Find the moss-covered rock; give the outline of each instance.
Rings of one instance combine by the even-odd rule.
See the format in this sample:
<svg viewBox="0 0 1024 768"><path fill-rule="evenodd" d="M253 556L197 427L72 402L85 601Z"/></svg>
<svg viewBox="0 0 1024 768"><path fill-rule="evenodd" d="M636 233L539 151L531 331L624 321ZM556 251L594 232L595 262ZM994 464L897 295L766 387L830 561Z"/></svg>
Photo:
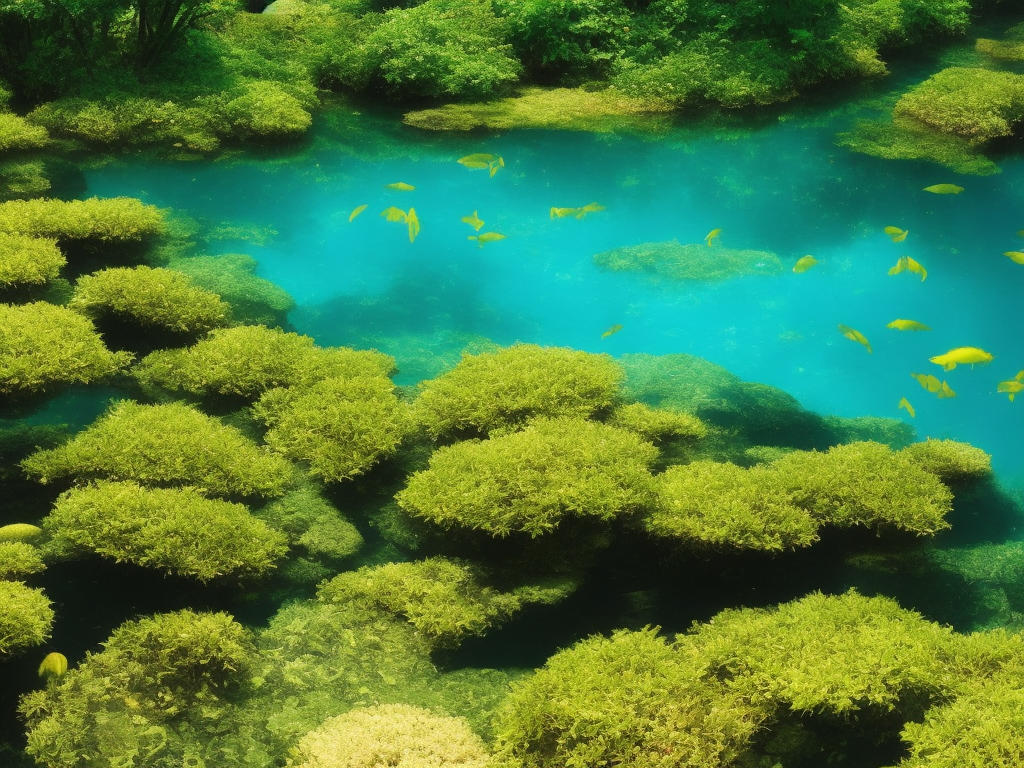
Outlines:
<svg viewBox="0 0 1024 768"><path fill-rule="evenodd" d="M653 499L652 478L647 470L657 457L657 449L631 432L576 418L537 418L523 430L482 441L468 441L438 449L431 457L428 469L412 474L405 489L396 495L399 505L410 514L446 527L454 526L485 531L496 536L525 532L533 537L552 531L568 516L608 521L645 509Z"/></svg>
<svg viewBox="0 0 1024 768"><path fill-rule="evenodd" d="M257 80L243 85L240 93L225 104L222 114L230 126L229 133L234 137L250 140L257 139L274 139L293 138L304 133L312 123L312 116L303 107L302 103L275 83Z"/></svg>
<svg viewBox="0 0 1024 768"><path fill-rule="evenodd" d="M0 580L0 657L21 650L26 647L41 644L49 637L54 615L50 602L40 589L29 587L18 581Z"/></svg>
<svg viewBox="0 0 1024 768"><path fill-rule="evenodd" d="M105 347L92 322L71 310L43 302L37 302L20 306L0 305L0 395L44 392L68 384L98 381L117 372L131 361L132 356L124 352L111 352Z"/></svg>
<svg viewBox="0 0 1024 768"><path fill-rule="evenodd" d="M68 262L57 246L55 240L21 235L0 234L0 290L17 285L42 285L58 276L62 267Z"/></svg>
<svg viewBox="0 0 1024 768"><path fill-rule="evenodd" d="M167 268L186 274L194 284L217 294L232 306L232 319L242 323L272 327L285 325L288 313L295 307L295 301L285 290L255 274L257 263L252 257L242 254L228 254L217 256L203 256L170 259Z"/></svg>
<svg viewBox="0 0 1024 768"><path fill-rule="evenodd" d="M734 249L703 244L681 244L675 240L657 243L646 243L614 249L594 255L593 260L599 267L612 271L638 272L658 280L677 281L695 280L702 281L716 281L749 274L777 274L783 272L783 264L775 254L767 251Z"/></svg>
<svg viewBox="0 0 1024 768"><path fill-rule="evenodd" d="M451 370L420 385L420 391L412 406L413 417L433 437L462 433L481 434L495 429L518 426L536 416L554 417L567 416L589 417L610 408L615 402L622 372L610 357L555 347L548 348L527 344L519 344L498 351L464 355L460 363Z"/></svg>
<svg viewBox="0 0 1024 768"><path fill-rule="evenodd" d="M142 405L129 401L120 401L83 432L57 448L37 452L23 461L22 466L28 474L45 483L64 477L72 477L78 480L99 479L134 481L147 486L191 485L217 496L280 496L293 475L294 469L285 459L268 453L247 439L237 430L184 404Z"/></svg>
<svg viewBox="0 0 1024 768"><path fill-rule="evenodd" d="M193 488L147 489L133 482L100 482L70 490L61 496L42 524L50 537L46 549L60 557L72 557L81 552L93 552L103 556L205 581L228 575L244 577L265 575L286 552L285 536L252 516L243 505L206 498Z"/></svg>
<svg viewBox="0 0 1024 768"><path fill-rule="evenodd" d="M154 206L147 205L136 199L123 197L104 199L95 198L67 201L51 199L16 200L0 203L0 232L55 239L59 242L82 240L93 240L103 242L128 241L142 241L162 234L164 230L163 214Z"/></svg>
<svg viewBox="0 0 1024 768"><path fill-rule="evenodd" d="M984 451L967 443L950 440L927 439L923 442L914 443L904 448L900 452L926 471L937 476L945 483L958 483L983 477L991 474L991 456Z"/></svg>

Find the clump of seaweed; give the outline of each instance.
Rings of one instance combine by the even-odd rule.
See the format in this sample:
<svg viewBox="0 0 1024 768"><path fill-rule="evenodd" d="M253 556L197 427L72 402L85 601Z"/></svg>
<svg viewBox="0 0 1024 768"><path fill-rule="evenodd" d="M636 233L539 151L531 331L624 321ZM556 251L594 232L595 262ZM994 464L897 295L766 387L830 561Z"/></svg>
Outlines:
<svg viewBox="0 0 1024 768"><path fill-rule="evenodd" d="M232 320L241 323L273 327L286 326L288 313L295 307L295 301L285 290L255 274L257 263L252 257L242 254L228 254L216 256L200 256L172 258L166 268L183 273L196 285L214 292L232 306Z"/></svg>
<svg viewBox="0 0 1024 768"><path fill-rule="evenodd" d="M676 240L664 242L641 244L619 248L597 254L592 258L599 267L612 271L639 272L655 279L670 281L684 281L688 280L709 281L723 280L744 275L757 274L771 275L781 273L784 267L776 254L766 251L734 249L703 244L681 244Z"/></svg>

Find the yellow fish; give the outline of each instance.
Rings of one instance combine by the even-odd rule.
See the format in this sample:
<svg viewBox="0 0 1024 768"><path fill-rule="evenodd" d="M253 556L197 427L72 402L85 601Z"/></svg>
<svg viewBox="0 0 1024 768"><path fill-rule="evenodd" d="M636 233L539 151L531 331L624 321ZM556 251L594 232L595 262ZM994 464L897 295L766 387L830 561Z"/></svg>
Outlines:
<svg viewBox="0 0 1024 768"><path fill-rule="evenodd" d="M393 183L385 185L385 188L400 191L410 191L415 190L415 186L402 182Z"/></svg>
<svg viewBox="0 0 1024 768"><path fill-rule="evenodd" d="M56 652L50 652L43 660L38 670L39 676L47 678L52 677L59 678L66 673L68 666L67 658L63 654Z"/></svg>
<svg viewBox="0 0 1024 768"><path fill-rule="evenodd" d="M408 212L406 219L408 226L409 241L413 242L420 231L420 226L419 221L414 209L411 207Z"/></svg>
<svg viewBox="0 0 1024 768"><path fill-rule="evenodd" d="M407 222L407 216L406 212L393 206L391 206L384 210L380 215L385 217L388 222Z"/></svg>
<svg viewBox="0 0 1024 768"><path fill-rule="evenodd" d="M994 356L978 348L970 347L962 347L953 349L942 355L929 358L930 362L940 365L946 370L952 370L958 364L984 364L990 362Z"/></svg>
<svg viewBox="0 0 1024 768"><path fill-rule="evenodd" d="M577 219L582 219L589 213L606 210L606 207L595 202L593 202L578 209L578 211L575 215Z"/></svg>
<svg viewBox="0 0 1024 768"><path fill-rule="evenodd" d="M997 392L1008 394L1010 402L1012 402L1017 394L1024 390L1024 381L1022 381L1018 378L1001 382L997 386ZM1024 370L1020 373L1024 374Z"/></svg>
<svg viewBox="0 0 1024 768"><path fill-rule="evenodd" d="M504 235L495 232L481 233L480 235L468 236L468 240L477 240L478 246L482 248L484 243L492 242L505 239Z"/></svg>
<svg viewBox="0 0 1024 768"><path fill-rule="evenodd" d="M964 191L964 188L956 185L946 183L948 184L939 184L930 186L923 189L925 191L936 194L959 194Z"/></svg>
<svg viewBox="0 0 1024 768"><path fill-rule="evenodd" d="M602 339L609 337L623 329L623 325L619 324L615 324L606 330L601 336Z"/></svg>
<svg viewBox="0 0 1024 768"><path fill-rule="evenodd" d="M843 335L849 339L857 342L866 347L868 352L871 353L872 349L870 344L863 334L856 330L839 323L838 328Z"/></svg>
<svg viewBox="0 0 1024 768"><path fill-rule="evenodd" d="M721 232L721 228L715 228L704 238L708 246L712 245L715 239L719 238Z"/></svg>
<svg viewBox="0 0 1024 768"><path fill-rule="evenodd" d="M1018 264L1024 264L1024 252L1012 251L1008 252L1005 251L1003 255L1008 257L1014 262Z"/></svg>
<svg viewBox="0 0 1024 768"><path fill-rule="evenodd" d="M462 217L461 220L472 227L477 231L481 229L485 222L478 217L478 211L475 210L471 216Z"/></svg>
<svg viewBox="0 0 1024 768"><path fill-rule="evenodd" d="M366 203L355 208L351 213L348 220L350 222L352 221L369 206L366 205Z"/></svg>
<svg viewBox="0 0 1024 768"><path fill-rule="evenodd" d="M576 208L566 208L552 207L550 210L550 219L559 218L563 218L567 216L578 216L580 209Z"/></svg>
<svg viewBox="0 0 1024 768"><path fill-rule="evenodd" d="M956 393L949 386L945 381L941 381L941 387L937 395L938 399L943 399L956 397Z"/></svg>
<svg viewBox="0 0 1024 768"><path fill-rule="evenodd" d="M912 419L916 417L915 410L905 397L899 401L898 408L906 409Z"/></svg>
<svg viewBox="0 0 1024 768"><path fill-rule="evenodd" d="M495 155L486 153L478 153L465 156L456 161L469 169L481 169L488 168L490 163L495 161Z"/></svg>
<svg viewBox="0 0 1024 768"><path fill-rule="evenodd" d="M900 258L895 266L889 269L888 274L893 275L900 273L904 271L909 271L920 275L923 282L927 276L927 272L921 264L909 256L904 256Z"/></svg>
<svg viewBox="0 0 1024 768"><path fill-rule="evenodd" d="M886 327L904 331L927 331L932 330L930 327L913 320L901 319L897 319L889 323L888 323Z"/></svg>
<svg viewBox="0 0 1024 768"><path fill-rule="evenodd" d="M792 269L793 273L803 273L820 262L811 255L806 255L798 260Z"/></svg>
<svg viewBox="0 0 1024 768"><path fill-rule="evenodd" d="M495 160L492 160L488 165L490 177L493 177L497 171L499 167L504 167L505 165L503 158L499 157Z"/></svg>
<svg viewBox="0 0 1024 768"><path fill-rule="evenodd" d="M929 374L921 374L911 373L910 375L918 381L920 385L928 391L934 393L940 391L942 384L937 377Z"/></svg>
<svg viewBox="0 0 1024 768"><path fill-rule="evenodd" d="M884 232L891 237L892 242L901 242L905 240L909 232L893 226L888 226L884 228Z"/></svg>

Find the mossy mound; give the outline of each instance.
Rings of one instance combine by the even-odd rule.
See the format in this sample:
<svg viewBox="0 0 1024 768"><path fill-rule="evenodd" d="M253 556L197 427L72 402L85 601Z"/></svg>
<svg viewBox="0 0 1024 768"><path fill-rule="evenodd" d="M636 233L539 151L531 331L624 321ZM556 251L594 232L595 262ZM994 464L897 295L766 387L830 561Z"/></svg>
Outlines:
<svg viewBox="0 0 1024 768"><path fill-rule="evenodd" d="M0 203L0 232L55 239L59 243L78 240L93 240L103 242L142 241L164 233L164 215L155 207L133 198L120 197L107 199L91 198L84 200L65 201L53 199L16 200Z"/></svg>
<svg viewBox="0 0 1024 768"><path fill-rule="evenodd" d="M170 259L167 268L186 274L194 284L217 294L232 306L232 319L237 322L272 327L286 325L287 315L295 306L295 301L284 289L256 275L257 261L251 257L243 254L228 254L219 256L203 256Z"/></svg>
<svg viewBox="0 0 1024 768"><path fill-rule="evenodd" d="M612 271L638 272L658 280L675 281L717 281L745 275L756 274L768 275L781 273L784 269L781 261L774 253L763 251L734 249L703 244L681 244L675 240L665 242L647 243L619 248L593 255L594 262L600 267Z"/></svg>
<svg viewBox="0 0 1024 768"><path fill-rule="evenodd" d="M103 556L205 581L225 576L259 576L267 573L286 552L285 537L254 517L240 504L208 499L193 488L147 489L133 482L101 482L70 490L61 496L42 524L51 538L46 544L47 551L61 557L72 557L81 552L94 552Z"/></svg>
<svg viewBox="0 0 1024 768"><path fill-rule="evenodd" d="M49 137L45 128L31 124L22 117L8 112L0 112L0 152L8 152L41 148L49 144Z"/></svg>
<svg viewBox="0 0 1024 768"><path fill-rule="evenodd" d="M980 38L976 40L975 50L997 61L1014 62L1024 61L1024 24L1019 24L1008 29L1001 40Z"/></svg>
<svg viewBox="0 0 1024 768"><path fill-rule="evenodd" d="M39 549L31 544L21 541L6 541L0 540L0 580L9 580L13 578L20 578L43 571L46 567Z"/></svg>
<svg viewBox="0 0 1024 768"><path fill-rule="evenodd" d="M254 515L287 536L290 545L303 548L310 557L335 561L351 557L363 546L363 538L356 527L343 517L340 511L325 500L312 484L301 486L255 511Z"/></svg>
<svg viewBox="0 0 1024 768"><path fill-rule="evenodd" d="M21 235L0 234L0 290L19 285L42 285L58 276L68 261L57 247L55 240Z"/></svg>
<svg viewBox="0 0 1024 768"><path fill-rule="evenodd" d="M967 443L951 440L942 440L928 439L923 442L914 443L902 449L900 453L909 458L923 469L937 476L945 483L954 483L978 479L991 474L991 456L984 451Z"/></svg>
<svg viewBox="0 0 1024 768"><path fill-rule="evenodd" d="M644 403L631 403L616 408L607 420L609 425L635 432L643 438L655 443L674 438L681 438L695 441L707 436L708 431L706 425L698 418L688 413L665 409L652 408Z"/></svg>
<svg viewBox="0 0 1024 768"><path fill-rule="evenodd" d="M26 647L41 644L49 637L54 617L54 612L50 601L40 589L29 587L18 581L0 580L0 657L21 650Z"/></svg>
<svg viewBox="0 0 1024 768"><path fill-rule="evenodd" d="M601 90L525 87L516 96L475 104L450 104L440 107L409 112L402 118L406 124L422 129L448 131L467 131L480 128L499 130L523 128L609 132L623 129L651 132L668 129L673 106L659 99L633 97L612 88Z"/></svg>

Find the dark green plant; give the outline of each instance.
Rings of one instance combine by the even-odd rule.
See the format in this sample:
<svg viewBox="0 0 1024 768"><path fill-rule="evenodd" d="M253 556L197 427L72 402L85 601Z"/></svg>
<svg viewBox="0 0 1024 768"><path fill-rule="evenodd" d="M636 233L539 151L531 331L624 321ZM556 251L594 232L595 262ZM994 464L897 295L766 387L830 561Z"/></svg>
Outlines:
<svg viewBox="0 0 1024 768"><path fill-rule="evenodd" d="M363 546L363 538L356 527L345 519L339 511L324 499L312 484L306 484L291 491L254 512L255 516L286 535L290 545L303 547L311 557L339 560L351 557Z"/></svg>

